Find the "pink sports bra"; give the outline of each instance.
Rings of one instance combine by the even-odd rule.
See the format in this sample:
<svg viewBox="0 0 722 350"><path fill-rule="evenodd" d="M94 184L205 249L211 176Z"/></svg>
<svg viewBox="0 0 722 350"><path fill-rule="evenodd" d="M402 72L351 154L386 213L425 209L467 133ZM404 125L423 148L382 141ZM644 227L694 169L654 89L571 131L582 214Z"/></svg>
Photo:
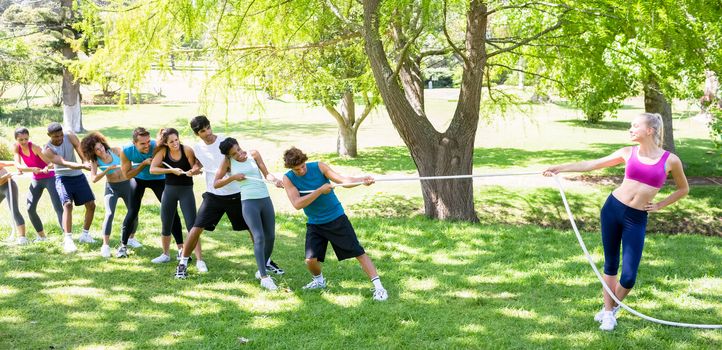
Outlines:
<svg viewBox="0 0 722 350"><path fill-rule="evenodd" d="M633 146L631 155L627 161L625 172L625 178L637 181L656 188L662 188L667 178L667 174L665 170L665 164L671 152L665 151L664 153L656 163L651 165L640 162L638 158L638 146Z"/></svg>
<svg viewBox="0 0 722 350"><path fill-rule="evenodd" d="M38 155L33 152L32 148L33 144L30 142L28 142L29 154L24 154L20 145L17 145L17 149L18 153L27 167L45 168L47 165ZM50 178L54 177L54 171L50 171L44 174L43 173L33 174L33 179L41 179Z"/></svg>

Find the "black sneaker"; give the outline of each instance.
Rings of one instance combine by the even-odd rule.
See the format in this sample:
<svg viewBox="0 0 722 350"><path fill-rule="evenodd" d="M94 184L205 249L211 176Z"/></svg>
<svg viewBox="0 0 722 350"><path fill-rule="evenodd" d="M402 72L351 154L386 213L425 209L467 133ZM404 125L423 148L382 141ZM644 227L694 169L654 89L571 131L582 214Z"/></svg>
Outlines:
<svg viewBox="0 0 722 350"><path fill-rule="evenodd" d="M186 279L187 277L187 266L182 264L178 264L177 267L175 275L176 280L177 279Z"/></svg>
<svg viewBox="0 0 722 350"><path fill-rule="evenodd" d="M285 273L285 271L278 266L273 260L269 260L271 261L266 265L266 270L274 273L278 275L281 275Z"/></svg>
<svg viewBox="0 0 722 350"><path fill-rule="evenodd" d="M127 258L128 256L127 251L127 247L125 246L120 246L117 250L116 257L119 258Z"/></svg>

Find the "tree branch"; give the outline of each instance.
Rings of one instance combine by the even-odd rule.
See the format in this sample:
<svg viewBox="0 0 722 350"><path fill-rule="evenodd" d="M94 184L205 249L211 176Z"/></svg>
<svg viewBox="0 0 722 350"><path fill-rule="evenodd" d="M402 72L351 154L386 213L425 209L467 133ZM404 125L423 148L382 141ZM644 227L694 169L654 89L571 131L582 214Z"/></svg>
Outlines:
<svg viewBox="0 0 722 350"><path fill-rule="evenodd" d="M447 1L443 0L443 32L446 39L452 49L458 56L462 58L466 67L470 67L469 62L470 64L468 57L464 55L460 49L454 44L448 32L447 25Z"/></svg>
<svg viewBox="0 0 722 350"><path fill-rule="evenodd" d="M338 8L338 7L333 4L332 0L325 0L326 4L330 11L342 22L350 28L354 30L355 31L359 31L361 30L361 26L356 23L353 22L344 16Z"/></svg>
<svg viewBox="0 0 722 350"><path fill-rule="evenodd" d="M345 127L347 126L346 120L341 114L334 106L328 105L325 104L324 106L326 109L334 118L340 126Z"/></svg>
<svg viewBox="0 0 722 350"><path fill-rule="evenodd" d="M547 76L521 69L515 68L510 67L502 64L494 63L488 63L488 66L496 66L504 68L510 70L520 72L534 76L547 80L552 81L561 85L563 85L564 84L560 81L556 79Z"/></svg>
<svg viewBox="0 0 722 350"><path fill-rule="evenodd" d="M505 52L508 52L533 41L538 39L548 33L556 30L561 28L562 22L561 17L569 11L567 9L560 17L556 24L543 30L535 35L531 37L526 38L510 46L495 51L488 54L487 57L490 58Z"/></svg>

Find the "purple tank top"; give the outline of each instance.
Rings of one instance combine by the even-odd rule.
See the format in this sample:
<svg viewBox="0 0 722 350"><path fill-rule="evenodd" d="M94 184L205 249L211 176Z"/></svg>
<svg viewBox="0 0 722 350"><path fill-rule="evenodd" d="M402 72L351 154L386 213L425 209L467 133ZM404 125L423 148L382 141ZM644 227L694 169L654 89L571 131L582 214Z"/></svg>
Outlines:
<svg viewBox="0 0 722 350"><path fill-rule="evenodd" d="M29 154L24 154L20 145L17 146L18 153L27 167L45 168L47 165L39 156L32 151L33 142L28 142ZM41 173L33 174L33 179L43 179L50 178L54 177L54 172L50 170L47 174Z"/></svg>
<svg viewBox="0 0 722 350"><path fill-rule="evenodd" d="M625 172L625 178L632 179L656 188L662 188L667 178L667 174L665 168L665 164L671 152L665 151L664 153L656 163L651 165L640 162L638 158L638 147L634 146L630 157L627 161Z"/></svg>

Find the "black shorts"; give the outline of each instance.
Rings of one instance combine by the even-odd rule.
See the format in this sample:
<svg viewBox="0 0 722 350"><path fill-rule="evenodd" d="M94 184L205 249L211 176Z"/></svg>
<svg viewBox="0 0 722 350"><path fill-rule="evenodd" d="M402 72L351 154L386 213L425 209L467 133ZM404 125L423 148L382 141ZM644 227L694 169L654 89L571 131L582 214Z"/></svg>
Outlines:
<svg viewBox="0 0 722 350"><path fill-rule="evenodd" d="M243 217L241 199L240 193L236 194L222 196L213 194L209 192L205 192L202 196L203 200L197 213L197 217L193 226L202 228L208 231L214 231L216 226L225 213L227 215L234 231L248 230L248 227Z"/></svg>
<svg viewBox="0 0 722 350"><path fill-rule="evenodd" d="M325 259L328 242L330 242L339 261L360 256L365 253L364 248L360 245L353 227L345 214L332 221L324 224L313 224L307 223L305 247L307 259L315 258L322 263Z"/></svg>

